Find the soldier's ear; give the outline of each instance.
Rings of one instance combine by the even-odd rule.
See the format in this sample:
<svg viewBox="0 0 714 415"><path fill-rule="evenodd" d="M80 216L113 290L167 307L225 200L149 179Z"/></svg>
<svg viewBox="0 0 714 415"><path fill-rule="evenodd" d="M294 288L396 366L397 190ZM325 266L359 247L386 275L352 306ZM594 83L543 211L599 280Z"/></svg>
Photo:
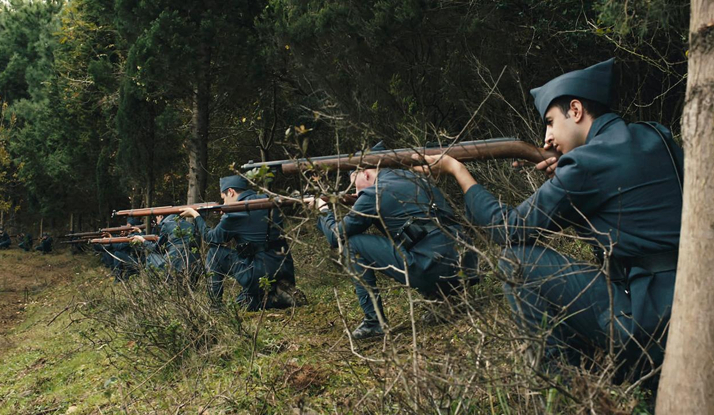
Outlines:
<svg viewBox="0 0 714 415"><path fill-rule="evenodd" d="M573 99L570 103L569 111L573 119L576 123L580 122L583 118L585 114L583 105L581 101L577 99Z"/></svg>

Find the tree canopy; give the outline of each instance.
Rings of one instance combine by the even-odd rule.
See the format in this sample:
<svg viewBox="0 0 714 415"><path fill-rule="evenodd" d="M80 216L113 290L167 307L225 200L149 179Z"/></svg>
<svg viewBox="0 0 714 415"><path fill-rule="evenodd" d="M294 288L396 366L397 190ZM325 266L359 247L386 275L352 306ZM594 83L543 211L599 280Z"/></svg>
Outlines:
<svg viewBox="0 0 714 415"><path fill-rule="evenodd" d="M0 149L0 208L5 213L22 212L14 219L32 221L40 217L61 218L74 211L102 222L113 208L152 202L173 204L210 198L218 177L229 172L231 163L306 154L321 155L341 150L355 151L383 139L391 147L446 140L460 131L478 108L478 115L465 134L470 139L511 136L537 142L542 132L528 91L560 73L615 56L619 61L617 110L628 118L660 121L677 131L684 98L689 2L666 0L635 2L598 0L593 2L516 0L493 1L371 0L362 2L313 0L209 1L56 0L48 1L11 0L0 12L0 97L6 105Z"/></svg>

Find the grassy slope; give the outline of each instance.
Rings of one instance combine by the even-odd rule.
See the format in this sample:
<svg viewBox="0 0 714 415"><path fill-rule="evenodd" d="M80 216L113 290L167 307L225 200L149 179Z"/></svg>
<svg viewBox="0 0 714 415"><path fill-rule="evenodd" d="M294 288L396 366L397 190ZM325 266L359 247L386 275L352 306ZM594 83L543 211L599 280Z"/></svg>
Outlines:
<svg viewBox="0 0 714 415"><path fill-rule="evenodd" d="M0 414L31 413L217 413L332 413L399 412L410 406L418 412L434 412L425 408L441 407L445 412L488 413L534 413L537 402L523 387L524 381L513 361L523 349L508 339L503 310L497 282L488 282L472 291L478 298L469 315L456 320L453 324L430 327L417 321L422 305L417 305L416 336L412 334L407 290L392 286L384 301L393 331L389 342L368 341L351 348L337 304L336 294L350 329L362 318L349 281L328 258L329 252L315 235L309 233L295 250L298 283L311 302L300 309L223 316L216 325L240 321L243 334L219 340L210 350L191 353L177 365L154 360L139 350L136 341L119 336L106 343L107 329L93 320L82 319L81 309L98 293L109 294L115 288L96 258L59 253L47 256L0 250L0 263L12 267L22 264L37 270L53 262L64 277L31 299L24 312L25 320L17 325L8 337L12 346L0 352ZM550 409L567 410L562 398L551 389ZM633 401L625 396L618 407L632 408ZM254 350L252 339L257 328L260 334ZM419 390L419 406L415 403L415 390ZM236 294L233 286L226 295Z"/></svg>

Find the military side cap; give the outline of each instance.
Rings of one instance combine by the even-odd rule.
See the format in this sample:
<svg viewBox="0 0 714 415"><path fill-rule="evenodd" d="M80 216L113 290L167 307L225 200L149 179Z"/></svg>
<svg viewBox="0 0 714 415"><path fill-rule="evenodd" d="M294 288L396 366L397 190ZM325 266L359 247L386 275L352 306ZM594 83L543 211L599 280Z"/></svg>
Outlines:
<svg viewBox="0 0 714 415"><path fill-rule="evenodd" d="M138 226L142 224L142 219L138 217L130 217L127 219L127 223L132 226Z"/></svg>
<svg viewBox="0 0 714 415"><path fill-rule="evenodd" d="M239 175L232 175L234 176L229 176L221 178L219 182L220 188L221 193L225 193L230 187L237 190L245 190L249 188L249 184L247 180L243 177Z"/></svg>
<svg viewBox="0 0 714 415"><path fill-rule="evenodd" d="M380 141L372 147L371 146L370 151L383 151L387 150L386 146L384 145L383 141Z"/></svg>
<svg viewBox="0 0 714 415"><path fill-rule="evenodd" d="M545 118L545 114L553 100L562 96L572 96L591 100L605 105L609 107L611 105L613 97L612 88L612 78L614 58L610 59L587 68L566 73L553 79L541 87L532 89L530 92L534 98L536 107L543 119Z"/></svg>

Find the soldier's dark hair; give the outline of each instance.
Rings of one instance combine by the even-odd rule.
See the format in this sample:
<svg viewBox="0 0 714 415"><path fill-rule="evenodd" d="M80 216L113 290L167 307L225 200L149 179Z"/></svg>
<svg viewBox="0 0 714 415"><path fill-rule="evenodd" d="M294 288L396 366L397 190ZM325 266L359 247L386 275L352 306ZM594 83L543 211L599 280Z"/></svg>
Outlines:
<svg viewBox="0 0 714 415"><path fill-rule="evenodd" d="M601 103L595 101L574 96L562 96L553 100L549 107L555 106L559 108L566 118L569 118L568 110L570 109L570 102L575 99L581 102L585 111L594 119L596 119L606 113L610 112L609 107Z"/></svg>

